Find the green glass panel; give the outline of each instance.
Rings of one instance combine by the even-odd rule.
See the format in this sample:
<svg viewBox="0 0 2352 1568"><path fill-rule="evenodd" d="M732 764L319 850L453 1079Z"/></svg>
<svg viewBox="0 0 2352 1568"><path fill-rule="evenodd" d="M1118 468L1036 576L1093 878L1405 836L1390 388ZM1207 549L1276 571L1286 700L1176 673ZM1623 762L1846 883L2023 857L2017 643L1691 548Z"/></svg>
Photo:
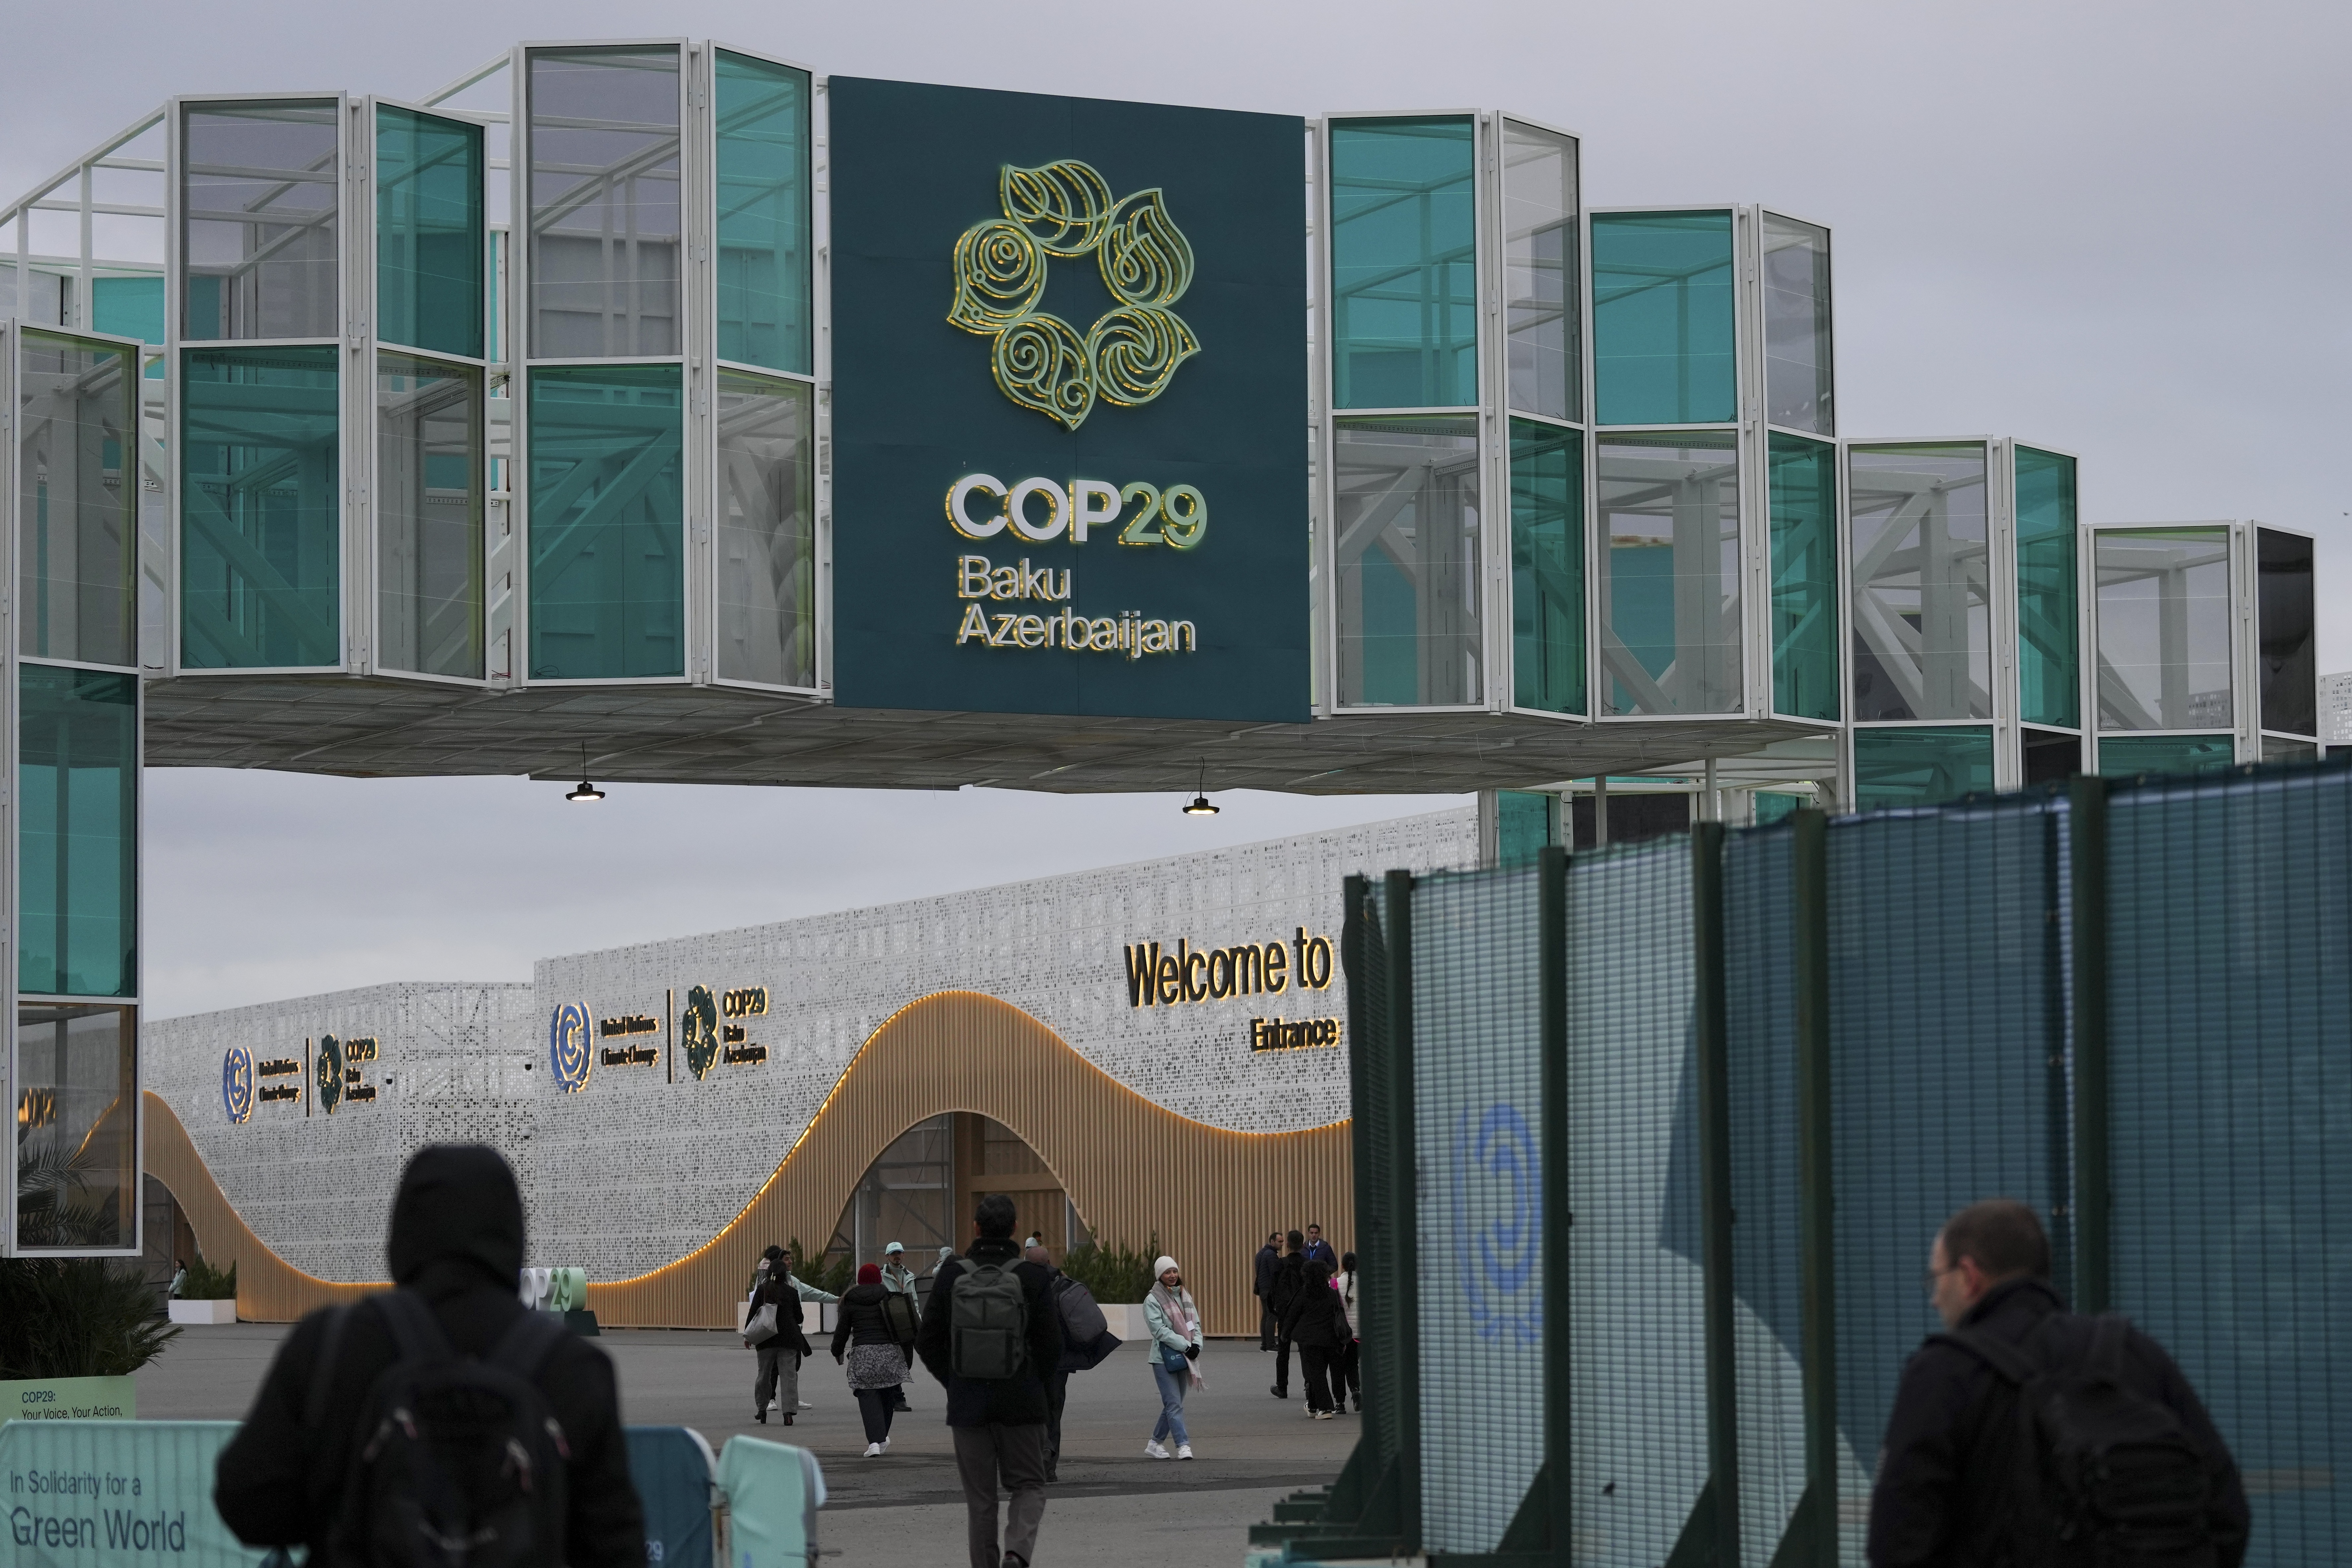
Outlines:
<svg viewBox="0 0 2352 1568"><path fill-rule="evenodd" d="M475 679L483 678L484 461L482 374L478 369L386 352L378 354L378 589L377 661L384 668Z"/></svg>
<svg viewBox="0 0 2352 1568"><path fill-rule="evenodd" d="M721 50L716 56L718 226L718 354L721 358L805 374L812 373L810 82L806 72Z"/></svg>
<svg viewBox="0 0 2352 1568"><path fill-rule="evenodd" d="M1599 444L1596 476L1602 543L1598 592L1603 710L1608 713L1653 715L1736 712L1742 705L1738 455L1731 432L1682 432L1604 437Z"/></svg>
<svg viewBox="0 0 2352 1568"><path fill-rule="evenodd" d="M136 664L135 575L138 490L135 352L97 341L28 330L22 336L16 427L19 539L19 651L26 657L128 667Z"/></svg>
<svg viewBox="0 0 2352 1568"><path fill-rule="evenodd" d="M1560 843L1560 796L1545 792L1499 791L1496 799L1496 844L1499 866L1505 868L1532 864L1542 848Z"/></svg>
<svg viewBox="0 0 2352 1568"><path fill-rule="evenodd" d="M134 1242L139 1177L137 1008L120 1005L30 1001L19 1004L16 1035L16 1242L20 1250L128 1249Z"/></svg>
<svg viewBox="0 0 2352 1568"><path fill-rule="evenodd" d="M812 387L803 383L779 381L722 369L719 376L718 674L723 679L800 687L815 684Z"/></svg>
<svg viewBox="0 0 2352 1568"><path fill-rule="evenodd" d="M1737 418L1733 221L1728 211L1598 214L1591 220L1594 361L1597 416L1601 423L1624 425L1727 422Z"/></svg>
<svg viewBox="0 0 2352 1568"><path fill-rule="evenodd" d="M1990 793L1993 787L1993 744L1990 728L1971 726L1941 728L1857 728L1853 733L1855 799L1861 809L1928 804L1950 800L1970 793Z"/></svg>
<svg viewBox="0 0 2352 1568"><path fill-rule="evenodd" d="M1774 710L1781 714L1823 720L1839 718L1836 544L1836 471L1834 445L1775 432L1769 438Z"/></svg>
<svg viewBox="0 0 2352 1568"><path fill-rule="evenodd" d="M137 677L28 664L20 666L20 992L30 994L125 996L135 994L137 784L140 740Z"/></svg>
<svg viewBox="0 0 2352 1568"><path fill-rule="evenodd" d="M92 328L98 331L136 338L150 345L162 345L165 335L164 279L159 275L93 279L91 286Z"/></svg>
<svg viewBox="0 0 2352 1568"><path fill-rule="evenodd" d="M682 368L669 365L539 368L530 376L530 675L539 679L601 679L683 676Z"/></svg>
<svg viewBox="0 0 2352 1568"><path fill-rule="evenodd" d="M2075 459L2020 446L2014 449L2019 602L2019 670L2021 721L2027 723L2074 727L2080 723L2079 618Z"/></svg>
<svg viewBox="0 0 2352 1568"><path fill-rule="evenodd" d="M341 515L337 349L329 347L184 351L181 587L182 664L192 668L332 667L341 661L339 563Z"/></svg>
<svg viewBox="0 0 2352 1568"><path fill-rule="evenodd" d="M469 357L482 357L484 326L483 134L478 126L398 108L378 107L376 130L378 210L378 336L383 342Z"/></svg>
<svg viewBox="0 0 2352 1568"><path fill-rule="evenodd" d="M1456 705L1484 700L1480 600L1478 443L1473 416L1437 416L1348 420L1336 426L1334 475L1337 517L1340 702L1349 705Z"/></svg>
<svg viewBox="0 0 2352 1568"><path fill-rule="evenodd" d="M1754 795L1754 821L1757 826L1766 826L1781 820L1795 811L1809 805L1811 797L1787 793L1759 790Z"/></svg>
<svg viewBox="0 0 2352 1568"><path fill-rule="evenodd" d="M2234 762L2234 742L2229 734L2207 735L2107 736L2098 741L2098 771L2106 777L2129 777L2146 773L2187 773L2227 767Z"/></svg>
<svg viewBox="0 0 2352 1568"><path fill-rule="evenodd" d="M1335 121L1330 132L1334 405L1341 409L1465 406L1477 404L1474 121L1461 117Z"/></svg>
<svg viewBox="0 0 2352 1568"><path fill-rule="evenodd" d="M1580 432L1526 420L1511 420L1511 528L1515 704L1549 712L1580 713L1586 710L1586 654L1582 436Z"/></svg>
<svg viewBox="0 0 2352 1568"><path fill-rule="evenodd" d="M2215 528L2102 529L2095 531L2098 726L2101 731L2206 731L2232 724L2231 573L2227 530Z"/></svg>

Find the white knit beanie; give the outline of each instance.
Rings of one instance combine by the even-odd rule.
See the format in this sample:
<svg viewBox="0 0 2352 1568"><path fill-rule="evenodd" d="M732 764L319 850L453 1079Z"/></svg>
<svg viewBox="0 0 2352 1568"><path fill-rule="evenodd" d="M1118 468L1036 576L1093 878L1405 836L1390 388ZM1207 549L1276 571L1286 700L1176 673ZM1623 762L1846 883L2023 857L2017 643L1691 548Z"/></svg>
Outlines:
<svg viewBox="0 0 2352 1568"><path fill-rule="evenodd" d="M1177 1270L1181 1273L1179 1266L1172 1258L1163 1255L1156 1259L1153 1268L1153 1274L1155 1281L1171 1270Z"/></svg>

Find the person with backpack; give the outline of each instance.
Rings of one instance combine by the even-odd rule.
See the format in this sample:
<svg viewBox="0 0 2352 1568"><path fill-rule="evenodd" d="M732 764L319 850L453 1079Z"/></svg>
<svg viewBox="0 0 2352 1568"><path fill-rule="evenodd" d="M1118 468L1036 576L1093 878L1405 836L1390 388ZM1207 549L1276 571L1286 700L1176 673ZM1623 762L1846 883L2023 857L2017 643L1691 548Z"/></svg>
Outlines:
<svg viewBox="0 0 2352 1568"><path fill-rule="evenodd" d="M394 1289L309 1313L280 1345L241 1428L218 1456L214 1500L223 1521L250 1547L307 1546L313 1564L373 1565L445 1561L441 1541L467 1541L473 1561L526 1568L645 1568L643 1510L632 1481L613 1364L600 1347L568 1331L561 1316L525 1308L517 1294L526 1248L523 1207L512 1173L497 1151L482 1145L430 1145L408 1161L393 1202L386 1251Z"/></svg>
<svg viewBox="0 0 2352 1568"><path fill-rule="evenodd" d="M1333 1288L1341 1299L1347 1339L1335 1374L1333 1392L1335 1409L1346 1414L1350 1401L1355 1414L1362 1412L1361 1365L1361 1319L1360 1315L1358 1261L1356 1253L1342 1254L1340 1273L1333 1279Z"/></svg>
<svg viewBox="0 0 2352 1568"><path fill-rule="evenodd" d="M1064 1349L1059 1319L1049 1298L1049 1280L1043 1268L1021 1260L1013 1200L995 1193L981 1198L974 1212L974 1239L964 1256L941 1261L918 1331L917 1351L925 1366L947 1389L947 1414L968 1510L968 1543L971 1568L1029 1568L1045 1505L1047 1409L1045 1373L1058 1364ZM1010 1495L1000 1554L997 1496L1000 1479Z"/></svg>
<svg viewBox="0 0 2352 1568"><path fill-rule="evenodd" d="M1276 1375L1270 1393L1278 1399L1287 1399L1292 1343L1282 1329L1306 1287L1304 1251L1305 1239L1301 1232L1293 1229L1286 1235L1286 1250L1274 1269L1265 1300L1277 1323Z"/></svg>
<svg viewBox="0 0 2352 1568"><path fill-rule="evenodd" d="M1293 1302L1284 1322L1284 1338L1299 1350L1307 1415L1314 1419L1332 1419L1335 1414L1332 1378L1347 1338L1345 1310L1332 1284L1331 1266L1318 1259L1307 1265L1306 1287Z"/></svg>
<svg viewBox="0 0 2352 1568"><path fill-rule="evenodd" d="M771 1246L765 1273L756 1281L749 1304L744 1343L757 1352L754 1421L764 1425L772 1401L779 1409L780 1425L794 1425L796 1409L812 1407L799 1399L799 1368L814 1352L803 1331L802 1302L810 1291L827 1302L837 1299L799 1282L782 1248Z"/></svg>
<svg viewBox="0 0 2352 1568"><path fill-rule="evenodd" d="M900 1402L897 1396L908 1366L902 1346L912 1342L918 1327L910 1297L891 1290L883 1283L880 1267L868 1263L860 1267L856 1282L842 1297L831 1349L835 1361L846 1365L848 1384L859 1407L867 1441L864 1457L878 1457L887 1451L892 1419Z"/></svg>
<svg viewBox="0 0 2352 1568"><path fill-rule="evenodd" d="M1123 1342L1110 1332L1107 1317L1087 1286L1061 1272L1051 1261L1050 1254L1041 1242L1033 1239L1024 1251L1024 1260L1045 1269L1049 1279L1049 1292L1061 1324L1064 1348L1061 1361L1045 1378L1048 1403L1046 1474L1048 1484L1057 1480L1062 1422L1070 1374L1096 1367Z"/></svg>
<svg viewBox="0 0 2352 1568"><path fill-rule="evenodd" d="M890 1291L907 1296L913 1320L919 1321L920 1303L918 1275L906 1264L906 1252L902 1243L894 1240L886 1245L884 1261L880 1269L882 1284ZM905 1364L910 1375L914 1363L913 1337L910 1332L902 1343ZM912 1409L906 1397L906 1383L902 1383L896 1393L895 1410L908 1414Z"/></svg>
<svg viewBox="0 0 2352 1568"><path fill-rule="evenodd" d="M1183 1404L1188 1386L1204 1386L1195 1366L1202 1351L1202 1333L1197 1307L1182 1282L1181 1268L1171 1257L1160 1256L1154 1264L1156 1280L1144 1303L1145 1321L1150 1331L1154 1378L1162 1409L1144 1451L1150 1459L1168 1459L1171 1456L1162 1440L1173 1437L1177 1460L1194 1458L1183 1416Z"/></svg>
<svg viewBox="0 0 2352 1568"><path fill-rule="evenodd" d="M1873 1568L1958 1568L1977 1564L2129 1564L2140 1568L2236 1568L2245 1556L2250 1516L2238 1468L2190 1385L2161 1345L2120 1317L2070 1314L2050 1284L2051 1248L2038 1216L2024 1204L1996 1198L1966 1206L1946 1222L1932 1245L1926 1286L1948 1331L1932 1335L1906 1363L1895 1396L1870 1510L1866 1555Z"/></svg>

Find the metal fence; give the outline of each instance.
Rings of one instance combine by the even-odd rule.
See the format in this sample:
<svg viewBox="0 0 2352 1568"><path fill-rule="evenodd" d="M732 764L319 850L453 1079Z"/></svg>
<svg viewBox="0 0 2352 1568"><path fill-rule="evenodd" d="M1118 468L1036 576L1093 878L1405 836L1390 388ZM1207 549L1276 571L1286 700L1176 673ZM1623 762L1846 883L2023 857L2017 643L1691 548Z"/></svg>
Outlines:
<svg viewBox="0 0 2352 1568"><path fill-rule="evenodd" d="M2078 1310L2122 1310L2172 1349L2234 1450L2254 1510L2252 1565L2333 1563L2352 1518L2352 1246L2329 1222L2352 1216L2352 769L2325 764L2132 783L2082 779L2041 792L1731 832L1706 824L1684 837L1494 872L1350 879L1347 893L1367 1414L1360 1445L1337 1485L1289 1499L1251 1538L1260 1561L1314 1562L1421 1553L1447 1564L1824 1568L1861 1563L1871 1478L1903 1360L1937 1324L1919 1279L1939 1222L1970 1200L2005 1194L2032 1203L2052 1231L2058 1287Z"/></svg>

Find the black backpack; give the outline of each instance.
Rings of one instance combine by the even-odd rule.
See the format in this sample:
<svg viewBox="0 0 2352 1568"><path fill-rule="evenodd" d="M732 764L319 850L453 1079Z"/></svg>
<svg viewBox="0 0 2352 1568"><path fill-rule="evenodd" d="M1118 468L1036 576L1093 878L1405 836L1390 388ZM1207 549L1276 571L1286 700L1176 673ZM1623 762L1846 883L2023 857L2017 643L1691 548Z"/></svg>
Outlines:
<svg viewBox="0 0 2352 1568"><path fill-rule="evenodd" d="M914 1343L919 1331L919 1315L913 1296L897 1291L888 1291L878 1304L883 1321L893 1341L901 1347Z"/></svg>
<svg viewBox="0 0 2352 1568"><path fill-rule="evenodd" d="M2018 1391L2018 1427L2007 1451L2005 1563L2026 1568L2217 1568L2221 1561L2211 1531L2212 1468L2179 1418L2168 1407L2130 1384L2123 1355L2128 1322L2115 1313L2096 1318L2087 1354L2062 1365L2035 1352L2055 1314L2017 1345L1974 1328L1930 1337L1969 1352Z"/></svg>
<svg viewBox="0 0 2352 1568"><path fill-rule="evenodd" d="M552 1314L529 1310L478 1361L455 1352L427 1306L410 1291L397 1290L368 1299L394 1334L397 1359L375 1381L367 1398L331 1535L330 1563L342 1568L564 1568L569 1448L534 1378L567 1330ZM332 1323L314 1388L323 1394L341 1326Z"/></svg>
<svg viewBox="0 0 2352 1568"><path fill-rule="evenodd" d="M951 1372L958 1377L1001 1382L1020 1375L1026 1368L1028 1310L1024 1283L1012 1264L974 1266L967 1259L966 1269L952 1283L950 1308Z"/></svg>

